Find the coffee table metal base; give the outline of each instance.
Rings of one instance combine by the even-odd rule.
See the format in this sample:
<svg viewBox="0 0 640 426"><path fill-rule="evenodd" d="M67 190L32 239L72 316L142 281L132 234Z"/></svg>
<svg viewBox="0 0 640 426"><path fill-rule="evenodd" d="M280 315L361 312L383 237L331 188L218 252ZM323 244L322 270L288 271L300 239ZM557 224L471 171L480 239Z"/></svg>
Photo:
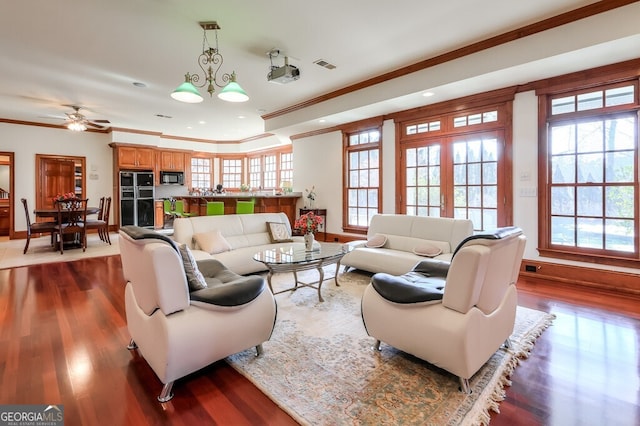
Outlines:
<svg viewBox="0 0 640 426"><path fill-rule="evenodd" d="M318 294L319 302L324 302L321 292L322 284L325 280L323 267L331 263L325 259L321 259L316 262L312 262L301 264L268 264L267 266L269 271L267 276L267 280L269 287L274 295L296 290L303 287L309 287L317 290ZM292 272L294 276L295 285L292 287L274 292L272 286L271 279L274 273L284 273L287 272ZM307 283L298 280L297 272L314 269L318 271L319 277L318 281ZM334 278L336 285L339 286L338 277L338 273L340 266L340 261L338 260L336 264L335 276L326 278L327 279Z"/></svg>

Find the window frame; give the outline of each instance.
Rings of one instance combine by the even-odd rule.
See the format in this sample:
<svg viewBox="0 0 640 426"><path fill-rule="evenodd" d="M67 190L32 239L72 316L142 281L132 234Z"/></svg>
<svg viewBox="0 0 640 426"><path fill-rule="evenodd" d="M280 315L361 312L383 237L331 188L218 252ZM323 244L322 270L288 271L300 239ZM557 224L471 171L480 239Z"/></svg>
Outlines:
<svg viewBox="0 0 640 426"><path fill-rule="evenodd" d="M376 209L376 213L381 213L383 196L382 192L383 166L382 149L383 141L382 123L363 123L362 125L343 130L342 134L343 140L343 231L356 234L367 234L369 220L366 226L362 226L354 225L349 223L349 191L356 188L363 189L363 187L351 187L349 175L351 170L349 167L350 161L349 162L350 154L355 153L369 152L374 150L378 150L378 183L377 187L378 196ZM377 130L379 137L377 142L370 142L354 145L350 145L350 137L356 135L361 135L372 132ZM375 187L367 186L368 191ZM367 204L367 210L372 208ZM371 171L371 168L366 169Z"/></svg>
<svg viewBox="0 0 640 426"><path fill-rule="evenodd" d="M288 146L252 152L246 155L248 167L248 182L252 181L251 173L255 173L252 169L252 161L259 161L259 186L254 188L249 182L249 184L255 189L261 188L263 190L279 190L282 188L283 176L283 171L288 170L293 177L293 169L287 169L283 168L283 154L293 155L292 145L286 145ZM269 157L275 157L275 170L265 170L266 159ZM268 180L264 177L269 173L273 174L273 178L275 181L275 185L267 185L264 183ZM291 158L290 166L293 166L293 159Z"/></svg>
<svg viewBox="0 0 640 426"><path fill-rule="evenodd" d="M245 160L246 156L241 154L223 154L218 156L220 162L219 165L218 182L223 185L225 190L239 190L241 184L245 183ZM240 173L233 173L234 176L240 175L239 183L237 186L229 185L227 181L225 181L225 161L240 161Z"/></svg>
<svg viewBox="0 0 640 426"><path fill-rule="evenodd" d="M610 72L592 73L599 76L581 80L574 78L578 73L562 76L549 80L546 87L537 91L538 98L539 128L538 146L539 150L539 202L538 225L538 251L541 256L569 260L586 261L622 266L640 267L640 180L639 175L640 137L639 133L640 123L640 86L637 73L622 79L619 70L608 67L599 69ZM636 125L635 132L634 165L634 180L631 185L634 189L634 252L625 252L602 248L591 248L556 244L552 243L551 230L551 192L554 185L550 175L551 171L550 134L553 125L568 123L581 123L587 121L604 120L609 117L618 117L627 114L635 114ZM553 99L573 96L577 99L579 95L604 90L634 85L634 97L633 104L608 106L553 115L551 105ZM585 187L585 183L575 182L574 187ZM601 186L606 187L607 183L603 181ZM603 221L607 216L603 214ZM575 217L581 216L576 213Z"/></svg>
<svg viewBox="0 0 640 426"><path fill-rule="evenodd" d="M194 178L193 180L194 173L192 167L193 167L192 163L193 159L204 160L209 160L209 178L211 185L210 189L213 189L215 187L214 176L214 157L210 155L202 154L195 154L190 156L189 160L188 179L192 188L197 188L194 184Z"/></svg>

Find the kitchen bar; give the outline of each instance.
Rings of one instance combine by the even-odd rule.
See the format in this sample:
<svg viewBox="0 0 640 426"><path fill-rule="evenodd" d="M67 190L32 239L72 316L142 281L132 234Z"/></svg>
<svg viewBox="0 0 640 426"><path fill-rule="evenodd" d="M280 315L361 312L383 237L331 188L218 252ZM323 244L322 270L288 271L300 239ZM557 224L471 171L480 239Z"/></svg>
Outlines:
<svg viewBox="0 0 640 426"><path fill-rule="evenodd" d="M254 201L254 213L264 213L283 212L287 215L292 226L295 222L297 209L296 208L297 201L303 196L300 192L295 192L279 195L273 195L258 192L254 193L229 192L224 194L200 196L176 196L175 199L184 201L185 206L184 211L201 215L206 215L206 205L207 201L219 201L224 202L224 214L236 214L236 201ZM156 216L155 225L158 229L163 228L164 209L163 200L156 200Z"/></svg>

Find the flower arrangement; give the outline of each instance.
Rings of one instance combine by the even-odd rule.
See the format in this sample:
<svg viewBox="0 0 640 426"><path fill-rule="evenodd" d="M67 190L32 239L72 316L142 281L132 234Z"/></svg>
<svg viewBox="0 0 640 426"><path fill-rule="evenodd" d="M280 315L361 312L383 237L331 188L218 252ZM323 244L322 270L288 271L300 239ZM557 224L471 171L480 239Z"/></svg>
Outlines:
<svg viewBox="0 0 640 426"><path fill-rule="evenodd" d="M295 222L294 226L296 230L297 230L304 234L315 233L323 222L323 218L314 214L313 212L309 212L300 216Z"/></svg>
<svg viewBox="0 0 640 426"><path fill-rule="evenodd" d="M241 192L249 192L251 188L250 187L248 184L242 183L239 188Z"/></svg>
<svg viewBox="0 0 640 426"><path fill-rule="evenodd" d="M52 199L53 202L60 202L69 201L77 198L75 193L71 192L61 194L59 193L54 197Z"/></svg>
<svg viewBox="0 0 640 426"><path fill-rule="evenodd" d="M309 201L311 203L313 203L315 200L316 199L315 186L312 186L311 190L307 189L305 189L306 197Z"/></svg>

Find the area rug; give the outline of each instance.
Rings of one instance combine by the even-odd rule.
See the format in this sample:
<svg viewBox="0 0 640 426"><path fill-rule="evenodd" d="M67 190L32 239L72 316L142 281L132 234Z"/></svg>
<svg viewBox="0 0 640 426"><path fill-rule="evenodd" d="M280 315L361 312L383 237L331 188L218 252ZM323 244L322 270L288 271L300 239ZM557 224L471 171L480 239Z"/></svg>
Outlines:
<svg viewBox="0 0 640 426"><path fill-rule="evenodd" d="M110 235L111 245L100 240L98 234L92 234L87 237L87 247L85 252L77 248L64 250L63 254L51 247L49 237L32 238L27 253L23 254L25 244L26 240L22 239L12 240L0 243L0 269L12 268L16 267L56 262L64 262L94 257L115 255L119 254L118 234L112 232Z"/></svg>
<svg viewBox="0 0 640 426"><path fill-rule="evenodd" d="M339 275L340 288L331 280L325 281L321 289L325 302L319 302L316 290L305 288L276 295L278 308L276 325L270 341L264 343L264 355L257 357L252 349L229 357L226 361L246 377L302 425L396 425L401 424L440 425L464 425L489 424L489 409L498 412L498 403L504 399L504 385L510 385L509 376L522 358L528 357L536 339L552 322L552 315L518 306L512 349L500 349L470 381L472 395L458 392L459 380L451 374L383 343L381 353L373 350L374 339L366 334L360 314L360 299L371 276L356 271ZM291 274L278 274L273 277L274 291L290 286ZM312 279L313 271L307 271L301 280Z"/></svg>

